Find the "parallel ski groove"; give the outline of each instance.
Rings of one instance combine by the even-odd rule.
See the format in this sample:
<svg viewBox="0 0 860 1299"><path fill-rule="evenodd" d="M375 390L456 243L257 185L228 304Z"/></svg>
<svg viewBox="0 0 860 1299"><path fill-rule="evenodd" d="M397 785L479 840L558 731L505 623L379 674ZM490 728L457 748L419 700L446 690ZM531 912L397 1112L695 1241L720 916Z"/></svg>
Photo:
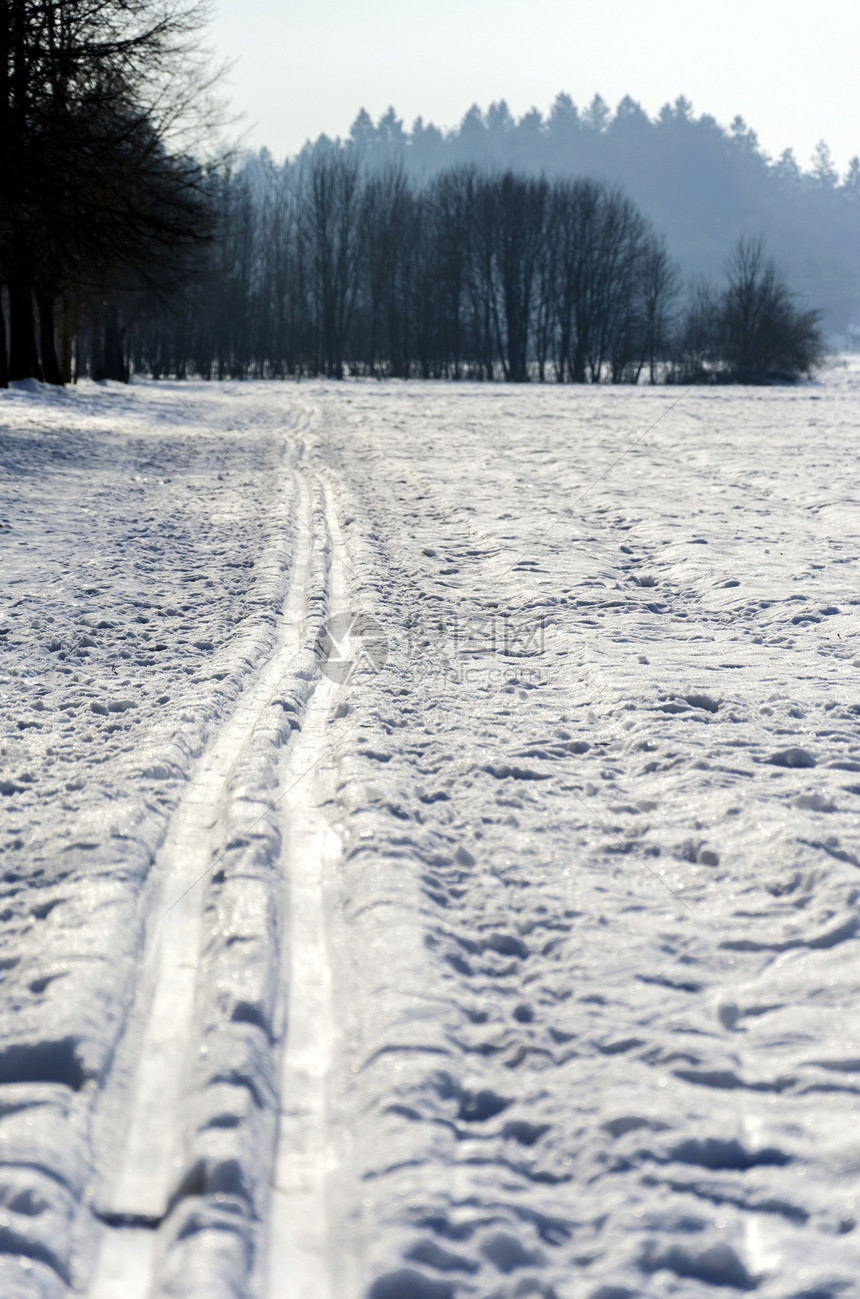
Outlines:
<svg viewBox="0 0 860 1299"><path fill-rule="evenodd" d="M159 853L156 867L162 874L151 909L150 937L130 1026L143 1023L143 1030L123 1046L126 1055L133 1054L125 1140L111 1173L103 1173L94 1208L95 1216L118 1225L105 1228L89 1293L90 1299L144 1299L155 1292L160 1223L168 1216L182 1163L185 1107L193 1053L199 1037L195 1020L195 990L203 933L204 883L218 846L217 829L233 776L262 713L280 693L293 661L306 649L307 593L316 535L313 504L302 473L298 474L300 509L296 531L294 564L279 627L277 648L197 765Z"/></svg>
<svg viewBox="0 0 860 1299"><path fill-rule="evenodd" d="M289 755L284 806L288 837L285 859L289 905L289 959L286 990L287 1036L281 1065L280 1120L269 1228L268 1293L272 1299L329 1299L333 1296L327 1183L332 1171L327 1108L327 1078L334 1046L335 1028L325 906L325 866L339 854L339 840L323 808L326 787L327 721L339 685L324 674L306 708L301 733ZM326 514L331 538L331 611L336 613L344 608L343 543L333 510L327 502ZM349 658L349 644L340 642L338 656Z"/></svg>

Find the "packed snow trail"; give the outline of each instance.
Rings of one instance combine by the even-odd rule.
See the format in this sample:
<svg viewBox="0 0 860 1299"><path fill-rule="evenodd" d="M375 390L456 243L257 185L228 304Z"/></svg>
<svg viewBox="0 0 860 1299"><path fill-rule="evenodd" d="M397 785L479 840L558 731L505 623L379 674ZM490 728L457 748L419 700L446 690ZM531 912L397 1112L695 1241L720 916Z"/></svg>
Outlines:
<svg viewBox="0 0 860 1299"><path fill-rule="evenodd" d="M296 494L295 560L274 653L196 765L157 857L154 871L160 890L148 907L151 937L138 988L144 1030L132 1013L124 1044L131 1061L120 1058L115 1098L109 1082L105 1106L108 1130L126 1134L94 1197L97 1215L106 1223L98 1274L91 1290L94 1299L151 1292L158 1239L155 1231L166 1219L181 1186L176 1171L184 1167L183 1149L191 1075L211 1025L200 1011L206 996L196 997L198 970L203 966L204 906L209 896L208 878L220 866L224 870L234 847L235 822L248 798L247 781L255 777L267 743L283 744L301 715L282 697L292 674L305 683L314 677L305 660L313 651L319 626L308 627L306 600L314 585L311 572L315 520L306 486L299 478ZM266 827L265 802L252 802L249 835L261 839L267 829L278 838L280 809L270 808L271 825ZM277 980L281 919L272 928L263 961L276 967L267 978ZM293 762L286 768L286 781L298 784L303 773ZM281 713L281 725L271 733L271 710ZM269 899L273 914L280 916L280 898ZM150 1242L149 1260L143 1261L142 1239ZM219 908L218 923L224 925L223 908Z"/></svg>
<svg viewBox="0 0 860 1299"><path fill-rule="evenodd" d="M698 391L512 388L431 384L182 385L183 408L158 384L54 394L21 386L4 403L6 607L3 814L6 981L2 984L0 1294L194 1296L474 1299L852 1295L860 1267L855 1228L860 799L858 369L854 364L805 389ZM161 875L204 867L210 869L172 923L191 930L186 954L159 933ZM148 1075L161 1031L159 984L184 1044ZM140 1138L159 1078L166 1098L155 1143Z"/></svg>
<svg viewBox="0 0 860 1299"><path fill-rule="evenodd" d="M339 839L322 803L331 791L324 781L330 761L328 727L341 679L341 664L349 664L352 648L348 627L336 645L332 640L329 660L302 717L300 737L290 753L283 781L283 810L288 828L286 859L288 864L289 960L286 970L287 1034L280 1075L280 1118L268 1231L269 1243L266 1270L270 1299L289 1294L292 1299L328 1299L339 1293L334 1283L334 1245L330 1230L328 1182L333 1170L328 1119L328 1084L334 1050L336 1018L332 995L326 900L335 884L330 876L339 857ZM330 609L341 611L346 604L343 541L333 510L328 511L332 537Z"/></svg>
<svg viewBox="0 0 860 1299"><path fill-rule="evenodd" d="M20 1292L53 1293L63 1281L97 1294L149 1294L176 1287L176 1273L191 1263L185 1282L193 1294L204 1284L194 1239L208 1258L224 1200L245 1196L244 1223L235 1221L219 1263L239 1283L260 1252L253 1212L269 1193L260 1146L271 1149L278 1129L275 1104L250 1114L241 1097L264 1090L267 1052L273 1097L283 1031L281 938L286 893L280 856L279 767L320 674L318 643L327 609L329 542L321 485L301 470L302 430L313 418L312 408L288 414L286 426L229 439L202 419L206 433L191 432L167 393L109 395L70 393L39 414L48 426L39 440L29 434L10 442L10 460L46 459L84 408L91 424L126 416L107 457L98 437L74 429L80 466L95 484L156 463L184 462L179 492L149 492L169 498L164 547L147 528L146 544L160 559L157 586L188 580L183 549L171 547L170 533L187 508L188 465L209 478L204 536L224 513L241 570L256 569L229 608L204 704L192 712L177 672L154 673L157 688L177 687L176 705L142 738L134 733L143 682L121 707L100 703L95 679L63 667L96 717L122 714L125 743L113 765L113 800L127 787L145 798L150 785L164 811L128 796L127 824L149 832L113 831L103 844L109 888L104 909L91 903L93 880L74 881L82 906L33 953L39 966L50 959L55 981L81 979L80 958L63 971L67 946L113 944L87 986L58 1012L43 1003L41 1027L12 983L3 1076L26 1123L57 1096L60 1109L53 1140L72 1147L65 1164L51 1150L27 1152L35 1173L10 1163L6 1184L16 1204L36 1195L37 1210L28 1213L32 1255L7 1260ZM55 484L47 474L34 493L49 498L52 512L37 519L23 544L30 564L61 506L67 550L93 544L90 528L80 528L76 480ZM97 637L65 633L53 643L59 659L99 673L109 690L118 672L113 659L85 663L115 624L100 618ZM74 607L61 577L41 583L27 615L48 591L48 625ZM98 810L84 804L76 818L90 833L68 835L75 851L97 852ZM137 592L132 607L161 610L162 589ZM202 581L226 594L228 572L212 565ZM117 957L138 946L136 982ZM242 535L245 515L257 515L260 541ZM191 631L203 651L215 650L198 621ZM100 1024L91 1004L100 999L111 1012ZM77 609L79 626L86 632L97 620ZM126 540L125 567L135 566L135 547ZM284 774L293 786L301 779L287 764ZM116 926L105 919L122 899ZM83 789L87 779L79 775L66 788ZM205 617L205 599L190 607ZM154 664L146 647L140 665ZM13 1224L10 1242L23 1239Z"/></svg>

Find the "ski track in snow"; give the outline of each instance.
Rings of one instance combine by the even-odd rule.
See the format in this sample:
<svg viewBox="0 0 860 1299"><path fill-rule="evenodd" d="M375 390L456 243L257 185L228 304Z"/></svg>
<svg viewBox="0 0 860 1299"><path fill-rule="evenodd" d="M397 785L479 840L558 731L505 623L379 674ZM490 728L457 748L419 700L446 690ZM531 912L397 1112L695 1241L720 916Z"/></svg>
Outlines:
<svg viewBox="0 0 860 1299"><path fill-rule="evenodd" d="M154 1230L166 1219L177 1194L177 1170L192 1164L195 1196L220 1177L224 1196L232 1175L221 1152L209 1149L198 1162L182 1158L183 1108L194 1052L208 1053L207 1036L213 1029L212 1016L205 1013L206 995L195 998L209 876L220 866L219 895L212 908L222 932L229 924L228 880L220 877L230 874L258 907L257 919L279 911L278 898L252 898L261 881L238 873L231 854L252 846L238 843L237 821L251 822L245 835L266 844L266 832L277 837L277 807L270 809L248 789L267 743L282 744L300 715L294 699L284 698L284 685L297 668L301 681L312 679L302 659L307 632L304 604L311 584L310 551L314 521L305 490L297 495L296 559L275 652L197 765L154 865L164 864L160 895L149 908L153 932L150 953L145 957L140 982L141 1001L150 1003L144 1035L127 1033L135 1059L130 1112L115 1127L124 1132L115 1170L109 1168L105 1188L94 1197L100 1217L108 1223L98 1274L90 1290L93 1298L150 1293L157 1242ZM252 996L234 999L230 1018L253 1024L268 1009L246 968L243 992ZM208 1124L240 1127L242 1118L223 1083L218 1115L209 1115ZM272 736L265 717L272 708L287 716ZM202 968L209 976L212 950L222 936L213 932ZM128 1083L120 1072L116 1106L122 1107ZM150 1242L150 1259L142 1262L141 1235ZM252 942L231 926L228 941ZM273 943L263 962L277 960L278 946Z"/></svg>
<svg viewBox="0 0 860 1299"><path fill-rule="evenodd" d="M285 963L287 1033L280 1074L280 1118L268 1228L267 1285L271 1299L287 1294L293 1299L327 1299L335 1294L327 1183L333 1171L328 1122L328 1084L335 1043L335 1017L332 995L326 900L331 890L330 872L335 868L340 849L338 834L325 813L330 791L323 778L329 773L327 728L340 683L338 670L332 669L320 680L302 718L301 733L289 755L283 782L283 809L288 829L289 962ZM346 601L343 542L334 511L328 512L331 529L330 609L342 609ZM348 633L335 648L338 655L347 662L351 647Z"/></svg>
<svg viewBox="0 0 860 1299"><path fill-rule="evenodd" d="M0 403L3 565L0 970L0 1295L362 1299L656 1299L753 1292L767 1299L854 1294L860 1267L856 1241L860 748L857 430L860 366L852 363L801 389L693 391L633 445L679 395L671 390L514 389L416 384L182 384L183 407L164 385L87 385L63 394L19 384ZM363 618L334 650L356 661L345 681L325 665L320 636L326 617L345 612Z"/></svg>

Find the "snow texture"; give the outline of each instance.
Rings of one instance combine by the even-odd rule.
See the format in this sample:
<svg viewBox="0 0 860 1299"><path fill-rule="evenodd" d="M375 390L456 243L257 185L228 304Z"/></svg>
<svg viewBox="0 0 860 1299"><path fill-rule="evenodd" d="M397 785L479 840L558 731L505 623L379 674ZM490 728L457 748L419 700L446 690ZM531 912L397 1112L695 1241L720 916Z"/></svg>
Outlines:
<svg viewBox="0 0 860 1299"><path fill-rule="evenodd" d="M690 390L351 383L14 386L1 403L0 794L0 1296L158 1299L669 1299L754 1293L762 1299L836 1299L856 1293L860 975L860 661L859 364L848 360L805 388Z"/></svg>

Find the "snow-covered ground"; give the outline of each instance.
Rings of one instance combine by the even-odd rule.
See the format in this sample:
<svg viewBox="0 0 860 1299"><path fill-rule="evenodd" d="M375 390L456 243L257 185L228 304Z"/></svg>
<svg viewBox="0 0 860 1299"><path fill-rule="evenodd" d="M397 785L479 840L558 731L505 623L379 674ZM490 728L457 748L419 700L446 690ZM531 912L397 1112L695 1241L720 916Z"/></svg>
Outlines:
<svg viewBox="0 0 860 1299"><path fill-rule="evenodd" d="M753 1292L765 1299L854 1296L860 1275L860 966L860 470L860 365L850 361L807 388L690 390L371 384L84 385L62 393L22 384L0 398L1 703L0 780L0 1297L172 1299L663 1299Z"/></svg>

